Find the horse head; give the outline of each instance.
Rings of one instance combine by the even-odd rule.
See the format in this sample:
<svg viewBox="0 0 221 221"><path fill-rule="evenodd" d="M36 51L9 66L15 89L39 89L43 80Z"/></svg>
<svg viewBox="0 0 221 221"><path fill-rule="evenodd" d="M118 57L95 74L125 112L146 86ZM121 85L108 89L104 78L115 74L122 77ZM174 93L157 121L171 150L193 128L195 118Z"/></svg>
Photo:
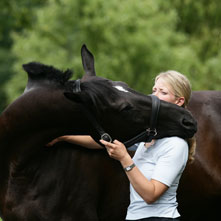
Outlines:
<svg viewBox="0 0 221 221"><path fill-rule="evenodd" d="M90 112L103 128L114 138L124 141L129 139L142 131L150 127L151 109L151 99L150 97L137 92L130 88L123 82L117 82L96 76L94 64L94 55L89 51L85 45L82 46L81 52L83 67L85 71L85 75L78 81L78 85L75 81L73 92L66 92L65 96L75 102L77 102ZM193 136L196 131L196 122L189 111L174 104L171 104L167 102L161 101L157 125L157 134L156 138L159 138L169 136L179 136L185 138L189 138ZM93 134L91 134L97 141L99 139Z"/></svg>

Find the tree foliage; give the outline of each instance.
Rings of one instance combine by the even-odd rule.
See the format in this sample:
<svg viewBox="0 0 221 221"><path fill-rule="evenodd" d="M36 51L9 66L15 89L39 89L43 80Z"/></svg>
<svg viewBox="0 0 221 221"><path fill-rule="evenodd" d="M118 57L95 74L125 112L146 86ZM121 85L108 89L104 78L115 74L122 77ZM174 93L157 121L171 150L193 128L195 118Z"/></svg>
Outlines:
<svg viewBox="0 0 221 221"><path fill-rule="evenodd" d="M7 99L9 95L5 89L4 84L14 75L13 65L16 60L16 56L14 54L11 50L14 43L14 39L12 37L12 32L20 33L24 29L32 28L31 27L34 21L34 16L32 15L35 8L40 6L44 4L44 0L31 0L33 1L25 0L0 0L0 6L1 10L0 11L0 102L0 112L8 104ZM7 84L9 87L13 87L13 85ZM13 99L16 97L12 98Z"/></svg>
<svg viewBox="0 0 221 221"><path fill-rule="evenodd" d="M35 0L40 7L35 7L31 15L29 13L22 16L24 24L20 26L21 31L14 30L10 32L13 40L12 57L17 60L12 60L14 74L12 78L6 82L4 89L9 103L23 91L27 80L26 74L21 69L22 64L31 61L37 61L55 66L62 69L71 68L76 72L74 78L80 77L83 73L80 55L81 44L85 43L95 56L97 75L116 80L121 80L126 82L132 87L144 93L150 93L154 77L158 72L173 69L185 74L191 80L194 90L205 89L219 89L221 81L219 72L221 65L218 61L221 57L220 44L221 31L220 26L220 4L218 0L212 2L203 0L195 1L185 0L167 1L141 0L137 1L131 0L111 0L107 1L99 0L48 0L44 4L39 0ZM28 6L23 4L22 10L27 10ZM19 17L23 13L18 13Z"/></svg>

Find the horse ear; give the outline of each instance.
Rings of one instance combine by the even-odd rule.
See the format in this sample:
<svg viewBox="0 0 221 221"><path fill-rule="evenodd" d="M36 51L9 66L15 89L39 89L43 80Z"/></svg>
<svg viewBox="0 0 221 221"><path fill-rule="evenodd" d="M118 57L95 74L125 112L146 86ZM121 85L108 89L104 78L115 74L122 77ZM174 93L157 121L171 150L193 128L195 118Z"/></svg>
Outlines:
<svg viewBox="0 0 221 221"><path fill-rule="evenodd" d="M81 54L83 67L85 71L86 75L84 76L96 76L96 74L94 66L94 59L93 55L87 48L85 44L84 44L81 49Z"/></svg>
<svg viewBox="0 0 221 221"><path fill-rule="evenodd" d="M70 93L72 92L64 92L64 96L70 100L75 102L80 103L82 102L81 95L82 94L76 93L72 93L74 92Z"/></svg>

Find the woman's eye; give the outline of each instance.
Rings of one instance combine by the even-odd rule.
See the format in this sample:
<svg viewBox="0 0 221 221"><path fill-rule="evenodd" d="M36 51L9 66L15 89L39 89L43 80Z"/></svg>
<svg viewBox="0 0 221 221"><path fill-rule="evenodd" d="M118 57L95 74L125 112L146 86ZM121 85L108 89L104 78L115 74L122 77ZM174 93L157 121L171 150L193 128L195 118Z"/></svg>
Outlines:
<svg viewBox="0 0 221 221"><path fill-rule="evenodd" d="M167 95L167 92L162 91L161 93L164 95Z"/></svg>

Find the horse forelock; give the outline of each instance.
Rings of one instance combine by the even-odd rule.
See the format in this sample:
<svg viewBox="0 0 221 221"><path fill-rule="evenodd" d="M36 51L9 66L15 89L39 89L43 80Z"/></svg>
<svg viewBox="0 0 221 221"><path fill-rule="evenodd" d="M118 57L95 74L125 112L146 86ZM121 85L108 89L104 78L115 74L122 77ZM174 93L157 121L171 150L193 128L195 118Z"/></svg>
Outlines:
<svg viewBox="0 0 221 221"><path fill-rule="evenodd" d="M36 62L31 62L23 65L24 70L28 73L29 79L32 81L43 80L47 80L52 81L59 84L63 85L72 77L73 73L71 70L67 69L66 71L62 71L52 66L46 65Z"/></svg>
<svg viewBox="0 0 221 221"><path fill-rule="evenodd" d="M119 92L117 89L113 88L112 81L105 79L101 78L97 78L97 79L93 81L83 82L82 81L81 88L83 92L84 90L87 95L88 102L93 104L93 106L98 107L101 105L109 105L110 103L114 103L114 102L119 96Z"/></svg>
<svg viewBox="0 0 221 221"><path fill-rule="evenodd" d="M122 98L124 101L130 96L132 96L132 94L140 96L145 96L143 94L133 90L126 83L119 81L112 81L105 78L96 77L96 79L92 81L88 81L84 82L81 83L81 89L87 93L87 96L90 100L95 106L100 105L113 105L117 103L119 104L121 102L117 102Z"/></svg>

